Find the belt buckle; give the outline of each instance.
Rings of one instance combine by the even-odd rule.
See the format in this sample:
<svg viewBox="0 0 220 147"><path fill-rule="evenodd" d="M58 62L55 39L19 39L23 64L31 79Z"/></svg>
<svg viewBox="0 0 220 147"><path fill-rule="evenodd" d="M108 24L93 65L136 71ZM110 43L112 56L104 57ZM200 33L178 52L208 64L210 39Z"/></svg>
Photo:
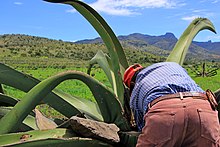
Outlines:
<svg viewBox="0 0 220 147"><path fill-rule="evenodd" d="M152 107L151 103L148 103L148 110Z"/></svg>
<svg viewBox="0 0 220 147"><path fill-rule="evenodd" d="M182 101L184 97L183 98L183 93L181 92L179 92L180 98Z"/></svg>

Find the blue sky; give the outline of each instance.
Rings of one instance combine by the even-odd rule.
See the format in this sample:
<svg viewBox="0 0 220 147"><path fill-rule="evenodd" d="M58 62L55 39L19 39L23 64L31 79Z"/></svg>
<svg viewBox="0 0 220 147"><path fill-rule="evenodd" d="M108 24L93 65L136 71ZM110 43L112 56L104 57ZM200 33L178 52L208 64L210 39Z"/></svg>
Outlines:
<svg viewBox="0 0 220 147"><path fill-rule="evenodd" d="M206 41L211 40L214 42L220 42L220 0L85 0L83 1L96 9L107 22L113 30L117 36L120 35L127 35L133 33L141 33L151 35L162 35L168 32L172 32L178 38L193 19L197 17L205 17L211 20L216 28L217 34L207 31L203 31L198 34L194 40L199 41ZM5 0L1 2L0 11L0 34L24 34L50 38L51 39L60 39L66 41L74 41L78 40L98 37L97 33L85 19L69 5L49 3L41 0Z"/></svg>

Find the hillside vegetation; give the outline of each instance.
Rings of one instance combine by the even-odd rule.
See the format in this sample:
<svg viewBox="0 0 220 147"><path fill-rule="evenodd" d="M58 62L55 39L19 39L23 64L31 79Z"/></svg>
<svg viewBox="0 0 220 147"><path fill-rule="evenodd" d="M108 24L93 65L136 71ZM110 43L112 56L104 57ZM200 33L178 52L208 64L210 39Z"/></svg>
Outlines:
<svg viewBox="0 0 220 147"><path fill-rule="evenodd" d="M18 34L6 34L4 35L0 35L0 62L10 65L14 67L22 67L22 66L34 69L37 68L43 68L50 67L55 68L78 67L86 67L89 60L94 57L98 50L102 50L107 53L106 46L103 44L101 39L99 38L88 40L84 40L76 42L67 42L60 40L56 40L40 37ZM148 64L164 61L167 56L168 56L176 41L177 40L173 34L168 33L164 35L160 36L152 36L135 33L127 36L119 36L119 38L125 51L126 56L128 60L129 64L135 63ZM215 61L220 62L220 55L211 53L218 47L218 43L214 43L214 47L211 49L205 49L195 44L207 46L207 43L195 42L190 46L190 51L187 55L186 63L193 63ZM208 44L212 44L209 41Z"/></svg>
<svg viewBox="0 0 220 147"><path fill-rule="evenodd" d="M106 49L105 45L99 43L89 44L78 44L71 42L65 42L61 40L55 40L39 37L25 35L17 34L10 34L12 35L6 34L8 35L0 35L0 56L1 62L5 62L9 64L18 63L30 63L30 65L37 64L44 66L46 66L46 62L51 61L55 67L57 61L66 62L65 67L72 63L76 64L80 64L91 59L96 54L98 50L102 50L107 53L107 49ZM165 57L156 55L145 51L138 47L127 46L123 42L126 55L130 63L137 63L135 62L144 63L152 63L162 61L164 61ZM158 49L152 46L152 50L156 50ZM167 55L167 52L162 52L163 55ZM148 49L149 47L145 48Z"/></svg>

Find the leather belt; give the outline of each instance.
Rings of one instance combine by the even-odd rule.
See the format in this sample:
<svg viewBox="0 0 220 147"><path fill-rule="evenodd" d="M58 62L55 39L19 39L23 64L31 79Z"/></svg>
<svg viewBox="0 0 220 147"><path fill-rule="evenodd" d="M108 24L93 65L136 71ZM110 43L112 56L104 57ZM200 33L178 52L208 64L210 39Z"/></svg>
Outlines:
<svg viewBox="0 0 220 147"><path fill-rule="evenodd" d="M158 98L157 98L150 103L150 107L151 107L160 101L168 99L172 99L176 98L183 99L188 97L192 97L194 99L199 99L208 100L208 98L205 93L193 92L180 92L178 93L165 95Z"/></svg>

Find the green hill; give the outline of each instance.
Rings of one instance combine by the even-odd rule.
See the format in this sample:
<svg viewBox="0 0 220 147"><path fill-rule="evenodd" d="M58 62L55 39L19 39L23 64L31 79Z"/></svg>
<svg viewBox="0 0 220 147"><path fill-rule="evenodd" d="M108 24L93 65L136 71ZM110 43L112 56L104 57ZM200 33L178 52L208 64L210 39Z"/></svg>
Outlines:
<svg viewBox="0 0 220 147"><path fill-rule="evenodd" d="M100 38L90 40L86 40L74 43L75 42L67 42L60 40L56 40L40 37L18 34L7 34L3 35L0 35L0 61L9 64L18 64L41 67L46 67L51 66L55 67L60 66L62 67L67 66L76 66L84 64L89 60L96 54L98 50L102 50L107 53L107 49ZM135 63L153 63L163 61L165 61L165 59L169 54L174 45L177 40L174 35L170 33L160 36L154 36L144 35L136 33L126 36L120 36L118 37L121 42L123 47L125 51L126 56L130 64ZM220 55L213 53L214 49L210 52L196 44L192 44L190 47L190 51L187 56L187 62L210 61L220 61ZM217 46L215 43L215 47Z"/></svg>
<svg viewBox="0 0 220 147"><path fill-rule="evenodd" d="M24 60L21 62L27 62L30 64L36 64L34 63L29 63L32 59L42 61L42 64L44 64L43 59L50 59L50 61L54 62L62 60L73 62L78 64L90 60L96 54L98 50L102 50L107 53L107 50L104 44L97 43L89 44L78 44L71 42L67 42L60 40L56 40L40 37L26 35L16 34L7 34L3 35L0 35L0 57L1 61L6 60L12 60L9 62L19 62L20 60ZM129 62L132 63L138 62L141 63L165 61L165 57L158 56L141 49L142 48L136 48L129 46L125 43L123 43L124 49ZM165 52L164 55L168 55ZM154 50L153 48L150 50Z"/></svg>

